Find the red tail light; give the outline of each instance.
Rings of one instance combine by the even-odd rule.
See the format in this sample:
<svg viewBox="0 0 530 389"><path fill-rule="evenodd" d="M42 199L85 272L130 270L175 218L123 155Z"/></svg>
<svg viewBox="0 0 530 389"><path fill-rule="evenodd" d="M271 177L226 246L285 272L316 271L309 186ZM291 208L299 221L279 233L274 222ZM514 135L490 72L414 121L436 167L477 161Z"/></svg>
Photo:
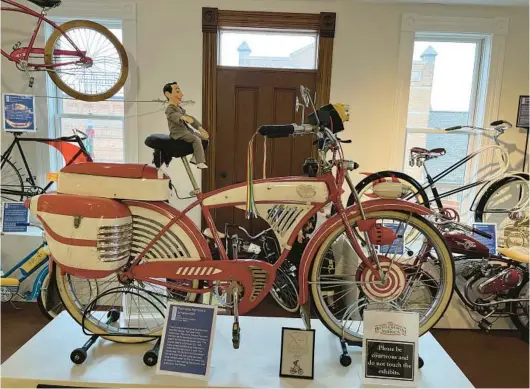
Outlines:
<svg viewBox="0 0 530 389"><path fill-rule="evenodd" d="M28 210L30 207L31 203L31 199L28 199L24 201L24 205Z"/></svg>

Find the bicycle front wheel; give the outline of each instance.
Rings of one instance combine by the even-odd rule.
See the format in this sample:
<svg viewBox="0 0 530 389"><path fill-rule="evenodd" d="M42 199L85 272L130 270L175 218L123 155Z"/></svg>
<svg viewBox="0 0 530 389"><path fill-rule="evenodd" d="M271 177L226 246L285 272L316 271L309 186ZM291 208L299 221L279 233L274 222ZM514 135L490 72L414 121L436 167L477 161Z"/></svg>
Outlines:
<svg viewBox="0 0 530 389"><path fill-rule="evenodd" d="M353 249L346 235L344 226L340 227L327 238L318 251L311 268L309 280L311 294L318 314L324 325L336 335L349 341L361 341L363 336L362 324L364 312L368 309L380 310L417 312L419 316L420 335L432 328L443 315L451 299L454 281L454 267L450 252L440 232L428 221L420 216L394 211L379 211L366 214L366 219L375 221L377 226L384 226L395 231L395 240L390 244L378 246L378 260L385 274L384 282L376 281L373 271L363 263ZM363 236L356 226L357 218L350 220L356 236ZM367 248L363 247L363 252L368 255Z"/></svg>
<svg viewBox="0 0 530 389"><path fill-rule="evenodd" d="M528 175L517 175L506 177L495 183L489 188L480 199L475 210L475 221L480 222L497 224L498 244L502 247L509 247L518 246L527 247L529 244L529 216L528 207L530 195L530 191Z"/></svg>
<svg viewBox="0 0 530 389"><path fill-rule="evenodd" d="M24 183L21 175L19 169L16 168L15 164L8 159L2 159L1 178L1 195L2 201L20 201L24 200L25 193L24 192Z"/></svg>
<svg viewBox="0 0 530 389"><path fill-rule="evenodd" d="M46 43L44 54L44 61L47 66L49 75L53 82L65 93L76 99L93 102L105 100L118 93L123 86L128 76L128 60L126 52L123 46L115 35L105 27L95 22L84 20L74 20L61 24L60 29L55 29Z"/></svg>

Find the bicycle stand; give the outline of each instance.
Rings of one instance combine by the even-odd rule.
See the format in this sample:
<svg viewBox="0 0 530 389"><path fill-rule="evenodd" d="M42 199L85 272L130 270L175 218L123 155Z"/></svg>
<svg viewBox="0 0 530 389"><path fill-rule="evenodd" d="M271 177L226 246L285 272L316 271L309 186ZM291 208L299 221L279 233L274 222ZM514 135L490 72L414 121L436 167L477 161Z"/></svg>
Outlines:
<svg viewBox="0 0 530 389"><path fill-rule="evenodd" d="M358 341L348 341L344 339L339 338L339 339L341 346L342 352L340 356L340 364L345 367L349 366L350 365L352 361L351 357L348 353L348 351L347 347L350 346L354 346L362 348L362 342ZM419 355L418 366L421 369L424 365L424 361Z"/></svg>
<svg viewBox="0 0 530 389"><path fill-rule="evenodd" d="M151 350L149 350L144 354L143 361L146 365L151 367L156 365L158 361L158 358L161 341L161 337L158 337L157 341Z"/></svg>
<svg viewBox="0 0 530 389"><path fill-rule="evenodd" d="M100 335L95 334L90 336L90 337L81 348L77 348L73 350L70 356L71 361L76 364L82 364L86 359L88 350L90 349L100 336ZM114 309L107 312L107 323L105 324L110 324L119 320L120 312Z"/></svg>

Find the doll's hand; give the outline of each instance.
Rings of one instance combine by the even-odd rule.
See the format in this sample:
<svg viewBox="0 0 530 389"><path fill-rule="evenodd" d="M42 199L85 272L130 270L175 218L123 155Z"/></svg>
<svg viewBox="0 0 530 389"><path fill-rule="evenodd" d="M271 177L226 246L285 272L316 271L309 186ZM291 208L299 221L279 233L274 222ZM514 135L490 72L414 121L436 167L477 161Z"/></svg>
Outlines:
<svg viewBox="0 0 530 389"><path fill-rule="evenodd" d="M209 138L209 135L207 131L201 126L200 126L198 130L200 134L201 139L206 140L210 139Z"/></svg>
<svg viewBox="0 0 530 389"><path fill-rule="evenodd" d="M191 117L187 115L183 115L182 114L181 119L184 121L191 124L192 123L194 122L194 119Z"/></svg>

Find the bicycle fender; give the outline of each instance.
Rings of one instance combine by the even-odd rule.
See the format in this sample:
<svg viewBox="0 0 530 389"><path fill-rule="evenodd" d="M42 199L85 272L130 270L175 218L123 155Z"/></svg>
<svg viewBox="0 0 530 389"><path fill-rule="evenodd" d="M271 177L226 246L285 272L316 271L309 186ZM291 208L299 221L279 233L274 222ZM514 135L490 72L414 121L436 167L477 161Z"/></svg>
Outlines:
<svg viewBox="0 0 530 389"><path fill-rule="evenodd" d="M498 179L488 183L481 188L477 193L470 207L470 211L475 212L478 205L485 196L489 196L492 191L496 190L497 186L502 183L517 179L516 177L519 177L529 182L529 174L522 172L514 172L510 174L499 178Z"/></svg>
<svg viewBox="0 0 530 389"><path fill-rule="evenodd" d="M38 297L39 293L40 293L41 287L46 276L48 275L49 271L49 266L45 266L39 273L36 278L33 284L32 292L29 299L27 300L33 300Z"/></svg>
<svg viewBox="0 0 530 389"><path fill-rule="evenodd" d="M342 227L342 220L339 214L336 214L322 224L308 243L302 255L299 270L299 305L305 304L308 300L308 281L310 269L317 252L328 237L334 233L337 229ZM363 208L366 213L384 210L389 211L397 211L408 212L424 216L434 213L429 209L417 204L401 200L376 199L363 202ZM345 209L346 217L350 220L358 216L360 213L358 205L354 205Z"/></svg>

